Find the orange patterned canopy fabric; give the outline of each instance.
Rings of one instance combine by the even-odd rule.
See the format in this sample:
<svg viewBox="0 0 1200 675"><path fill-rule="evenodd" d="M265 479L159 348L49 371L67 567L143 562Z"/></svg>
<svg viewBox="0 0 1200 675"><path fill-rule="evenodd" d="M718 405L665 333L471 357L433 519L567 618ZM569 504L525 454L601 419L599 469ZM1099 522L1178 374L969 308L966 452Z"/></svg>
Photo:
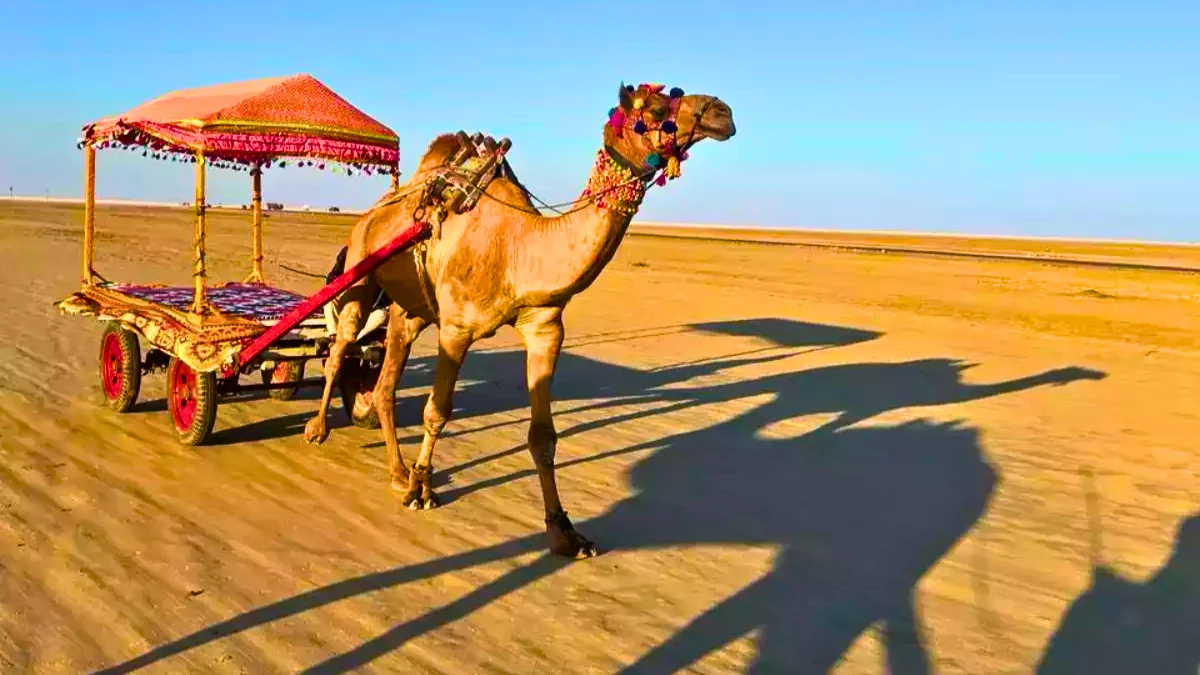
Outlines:
<svg viewBox="0 0 1200 675"><path fill-rule="evenodd" d="M365 168L378 167L395 173L399 158L399 137L389 128L359 110L312 76L304 74L177 91L157 98L120 115L102 119L83 127L83 143L105 146L144 147L165 158L203 153L207 159L241 165L264 166L283 158L312 158L339 162Z"/></svg>

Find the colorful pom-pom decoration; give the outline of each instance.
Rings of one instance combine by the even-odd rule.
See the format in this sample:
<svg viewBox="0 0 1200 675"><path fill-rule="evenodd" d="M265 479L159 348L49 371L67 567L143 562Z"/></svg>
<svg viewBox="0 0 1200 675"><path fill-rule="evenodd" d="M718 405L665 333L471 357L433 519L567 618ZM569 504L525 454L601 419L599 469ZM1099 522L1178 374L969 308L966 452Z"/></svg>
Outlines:
<svg viewBox="0 0 1200 675"><path fill-rule="evenodd" d="M614 108L609 118L608 124L614 129L617 136L621 136L624 128L625 118L624 112L619 109Z"/></svg>
<svg viewBox="0 0 1200 675"><path fill-rule="evenodd" d="M633 129L635 133L640 134L644 134L647 130L647 126L642 120L638 120L634 125Z"/></svg>
<svg viewBox="0 0 1200 675"><path fill-rule="evenodd" d="M671 120L668 120L662 123L661 129L664 133L673 134L677 132L677 126L675 122Z"/></svg>
<svg viewBox="0 0 1200 675"><path fill-rule="evenodd" d="M645 161L646 165L656 169L662 164L662 159L660 155L656 153L651 153L646 157Z"/></svg>
<svg viewBox="0 0 1200 675"><path fill-rule="evenodd" d="M669 92L669 97L674 99L675 98L681 98L684 94L684 90L678 87L673 87Z"/></svg>
<svg viewBox="0 0 1200 675"><path fill-rule="evenodd" d="M643 108L645 104L645 100L639 97L639 98L634 99L633 103L633 107L635 110L639 110Z"/></svg>

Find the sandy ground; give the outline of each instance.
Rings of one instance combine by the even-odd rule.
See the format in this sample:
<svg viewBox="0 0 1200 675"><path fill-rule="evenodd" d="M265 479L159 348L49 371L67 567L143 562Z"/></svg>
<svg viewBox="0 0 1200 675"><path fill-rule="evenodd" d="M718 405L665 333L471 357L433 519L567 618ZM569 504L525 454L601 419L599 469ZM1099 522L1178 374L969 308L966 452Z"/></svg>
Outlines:
<svg viewBox="0 0 1200 675"><path fill-rule="evenodd" d="M345 427L340 415L327 445L308 447L299 435L316 406L312 391L289 403L263 399L221 406L213 445L189 450L176 444L166 418L161 375L144 381L139 409L119 416L98 405L96 322L58 316L52 303L77 288L80 229L76 205L0 204L0 673L671 673L778 672L801 673L1194 673L1200 662L1200 440L1200 277L1194 274L850 252L631 235L601 279L568 309L568 345L555 383L561 490L573 520L606 551L598 558L569 564L545 557L539 492L524 444L527 415L522 358L511 330L477 346L467 360L450 432L435 456L444 507L420 514L402 509L388 487L378 433ZM190 228L184 211L103 208L99 216L98 270L112 280L187 282ZM352 219L287 213L267 220L268 269L276 284L311 292L319 282L280 269L279 262L324 273ZM398 420L407 457L414 457L435 335L424 335L401 385ZM211 223L214 277L241 278L250 241L243 213L225 213ZM1125 246L1123 257L1197 261L1196 249Z"/></svg>

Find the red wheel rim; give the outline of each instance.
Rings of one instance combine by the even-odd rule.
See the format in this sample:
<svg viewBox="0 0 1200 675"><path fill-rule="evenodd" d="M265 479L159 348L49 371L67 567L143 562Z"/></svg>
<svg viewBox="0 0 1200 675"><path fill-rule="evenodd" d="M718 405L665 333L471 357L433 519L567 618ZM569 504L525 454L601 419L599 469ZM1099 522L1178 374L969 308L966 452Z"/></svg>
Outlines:
<svg viewBox="0 0 1200 675"><path fill-rule="evenodd" d="M102 344L101 357L102 362L101 367L103 390L108 400L115 401L120 397L123 386L124 355L118 333L109 333L104 336Z"/></svg>
<svg viewBox="0 0 1200 675"><path fill-rule="evenodd" d="M189 431L195 419L197 406L196 397L196 376L193 370L182 362L177 362L170 375L171 407L171 415L176 426L181 431Z"/></svg>
<svg viewBox="0 0 1200 675"><path fill-rule="evenodd" d="M274 367L270 381L275 384L289 382L292 375L292 369L294 366L292 362L280 362Z"/></svg>

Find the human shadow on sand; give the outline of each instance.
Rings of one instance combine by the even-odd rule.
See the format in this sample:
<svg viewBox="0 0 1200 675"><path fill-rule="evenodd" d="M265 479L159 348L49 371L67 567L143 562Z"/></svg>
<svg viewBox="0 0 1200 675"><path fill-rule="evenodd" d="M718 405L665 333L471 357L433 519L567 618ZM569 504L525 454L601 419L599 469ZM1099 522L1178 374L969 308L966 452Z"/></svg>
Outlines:
<svg viewBox="0 0 1200 675"><path fill-rule="evenodd" d="M1182 521L1171 556L1161 569L1146 583L1129 581L1103 565L1094 567L1091 585L1069 609L1036 671L1038 675L1110 675L1140 673L1159 675L1196 675L1200 670L1200 511Z"/></svg>
<svg viewBox="0 0 1200 675"><path fill-rule="evenodd" d="M630 471L630 495L601 516L579 524L580 530L612 549L628 551L707 544L762 545L780 549L773 569L713 607L624 670L630 673L673 672L757 628L762 636L753 672L825 673L863 630L880 623L892 673L914 675L930 672L913 595L915 584L982 515L998 478L983 456L977 431L963 424L918 421L892 426L849 427L878 413L901 408L967 401L1035 387L1103 377L1099 372L1071 367L999 384L972 385L961 382L962 363L948 358L900 363L857 364L803 370L725 384L664 388L675 379L649 371L632 377L643 386L661 376L663 383L634 394L666 401L679 408L769 394L769 400L744 413L706 427L561 463L562 469L621 453L648 452ZM354 596L544 549L545 535L540 533L494 546L343 581L268 605L196 632L101 672L126 673L221 638ZM466 616L493 601L552 574L567 563L546 554L459 598L304 671L314 673L345 673L372 661L418 636ZM562 373L584 374L628 392L620 380L632 370L564 354ZM791 439L762 433L779 422L819 412L835 412L835 420ZM624 420L661 414L660 409L626 414ZM693 377L698 365L689 363L680 371ZM762 357L746 356L731 363L752 362ZM615 423L613 418L577 426ZM516 479L521 473L485 483Z"/></svg>

